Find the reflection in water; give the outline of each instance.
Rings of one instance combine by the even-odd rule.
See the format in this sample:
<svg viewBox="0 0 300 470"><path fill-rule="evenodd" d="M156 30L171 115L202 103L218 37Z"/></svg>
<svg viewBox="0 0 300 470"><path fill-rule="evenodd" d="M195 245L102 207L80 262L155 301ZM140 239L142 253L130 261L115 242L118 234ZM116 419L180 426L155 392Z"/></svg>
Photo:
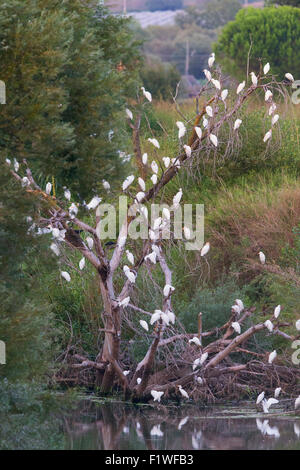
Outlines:
<svg viewBox="0 0 300 470"><path fill-rule="evenodd" d="M278 415L258 416L252 408L227 408L214 407L210 409L202 410L196 406L168 407L133 406L122 403L93 403L89 401L84 401L72 417L66 420L66 441L68 449L133 450L195 450L212 449L216 450L245 449L300 449L300 422L299 417L286 414Z"/></svg>

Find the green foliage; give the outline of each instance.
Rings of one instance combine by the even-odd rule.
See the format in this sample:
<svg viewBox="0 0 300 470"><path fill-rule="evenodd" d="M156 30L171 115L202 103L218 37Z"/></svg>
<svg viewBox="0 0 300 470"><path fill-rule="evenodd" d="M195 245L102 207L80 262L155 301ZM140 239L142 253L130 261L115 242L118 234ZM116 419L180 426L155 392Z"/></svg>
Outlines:
<svg viewBox="0 0 300 470"><path fill-rule="evenodd" d="M250 69L258 72L260 66L259 59L262 58L264 63L270 62L272 70L272 74L279 74L278 79L281 80L287 71L297 76L300 65L300 9L288 6L282 7L270 7L262 9L251 8L243 9L237 13L236 19L225 26L219 38L215 49L219 59L221 60L228 71L238 74L245 73L247 62L247 58L251 44Z"/></svg>
<svg viewBox="0 0 300 470"><path fill-rule="evenodd" d="M230 21L234 19L237 13L241 8L241 4L239 0L209 0L203 7L199 6L192 6L187 8L184 14L179 14L176 19L178 25L182 27L187 27L193 24L195 24L205 29L216 29L225 25Z"/></svg>
<svg viewBox="0 0 300 470"><path fill-rule="evenodd" d="M181 0L147 0L146 5L150 12L151 11L155 11L162 10L160 11L169 10L174 10L181 9L183 6L183 1Z"/></svg>
<svg viewBox="0 0 300 470"><path fill-rule="evenodd" d="M158 60L154 60L148 59L145 64L141 71L141 79L145 88L147 89L151 89L151 92L154 98L161 99L166 101L171 100L175 93L177 84L180 82L181 77L179 73L175 67L168 63L164 64L164 63Z"/></svg>
<svg viewBox="0 0 300 470"><path fill-rule="evenodd" d="M120 126L119 115L124 106L126 98L136 79L138 55L137 46L128 28L128 20L108 15L102 7L88 6L78 0L67 0L63 2L45 0L24 2L20 0L3 3L0 15L1 44L0 53L0 78L5 81L7 89L7 104L1 108L0 129L0 150L7 155L20 159L27 158L31 166L45 176L55 176L60 184L67 184L83 196L95 189L103 177L111 179L119 175L123 169L117 151L120 145L116 137L109 143L108 132Z"/></svg>
<svg viewBox="0 0 300 470"><path fill-rule="evenodd" d="M266 5L270 5L274 4L279 5L284 5L296 7L300 7L300 0L268 0L264 3L266 3Z"/></svg>

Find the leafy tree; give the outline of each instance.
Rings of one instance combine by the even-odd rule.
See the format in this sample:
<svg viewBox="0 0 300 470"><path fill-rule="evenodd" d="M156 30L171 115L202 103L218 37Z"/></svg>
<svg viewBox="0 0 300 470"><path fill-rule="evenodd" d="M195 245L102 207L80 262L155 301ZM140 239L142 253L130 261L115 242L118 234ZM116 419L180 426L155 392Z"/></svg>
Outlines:
<svg viewBox="0 0 300 470"><path fill-rule="evenodd" d="M245 71L246 64L245 57L247 57L251 45L250 70L258 71L260 66L259 61L260 57L264 62L270 62L272 67L272 73L279 74L279 80L287 71L297 76L300 66L300 10L292 7L284 6L282 7L270 7L262 9L250 8L241 10L237 15L235 21L231 22L225 26L216 46L216 51L219 57L226 67L228 71L238 74Z"/></svg>
<svg viewBox="0 0 300 470"><path fill-rule="evenodd" d="M7 103L2 109L0 121L0 148L7 156L12 155L20 160L26 157L36 171L55 176L59 181L67 184L84 196L99 183L100 174L111 179L120 173L122 165L117 153L119 143L116 138L109 143L108 132L119 124L118 115L123 108L128 90L132 93L138 58L137 47L128 28L128 20L108 15L106 10L77 0L54 1L46 0L13 0L2 5L0 16L0 75L7 85Z"/></svg>
<svg viewBox="0 0 300 470"><path fill-rule="evenodd" d="M183 6L183 1L181 0L148 0L146 4L148 9L151 11L164 10L172 10L181 9Z"/></svg>
<svg viewBox="0 0 300 470"><path fill-rule="evenodd" d="M144 66L141 71L141 78L146 89L151 89L152 94L155 98L160 99L167 101L171 99L174 94L177 85L181 78L181 76L177 69L172 65L168 63L164 63L156 59L148 58Z"/></svg>

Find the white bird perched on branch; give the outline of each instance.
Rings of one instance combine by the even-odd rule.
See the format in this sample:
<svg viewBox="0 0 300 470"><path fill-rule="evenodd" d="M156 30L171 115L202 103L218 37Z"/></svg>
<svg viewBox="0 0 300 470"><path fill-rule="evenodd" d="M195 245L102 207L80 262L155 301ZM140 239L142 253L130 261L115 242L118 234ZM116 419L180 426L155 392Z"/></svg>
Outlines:
<svg viewBox="0 0 300 470"><path fill-rule="evenodd" d="M267 142L272 136L272 130L270 129L265 135L263 139L264 142Z"/></svg>
<svg viewBox="0 0 300 470"><path fill-rule="evenodd" d="M193 337L193 338L189 340L190 345L191 344L194 344L200 347L201 345L201 343L198 337Z"/></svg>
<svg viewBox="0 0 300 470"><path fill-rule="evenodd" d="M5 160L8 166L9 165L10 167L11 163L11 160L7 158Z"/></svg>
<svg viewBox="0 0 300 470"><path fill-rule="evenodd" d="M94 245L94 241L92 237L88 237L86 238L86 242L87 244L89 249L92 250Z"/></svg>
<svg viewBox="0 0 300 470"><path fill-rule="evenodd" d="M257 86L258 82L258 79L254 72L251 72L250 76L251 75L252 84L255 86Z"/></svg>
<svg viewBox="0 0 300 470"><path fill-rule="evenodd" d="M69 208L69 214L71 218L71 219L75 218L78 212L78 208L75 203L72 203L70 207Z"/></svg>
<svg viewBox="0 0 300 470"><path fill-rule="evenodd" d="M293 75L290 73L286 73L285 75L285 79L286 77L289 81L294 82L295 81Z"/></svg>
<svg viewBox="0 0 300 470"><path fill-rule="evenodd" d="M167 309L166 313L168 317L170 322L173 324L175 324L175 322L176 318L174 313L172 311L168 310Z"/></svg>
<svg viewBox="0 0 300 470"><path fill-rule="evenodd" d="M300 319L296 321L295 325L297 330L300 331Z"/></svg>
<svg viewBox="0 0 300 470"><path fill-rule="evenodd" d="M150 432L151 437L152 436L163 437L164 433L162 432L160 428L160 424L158 425L153 426L153 427Z"/></svg>
<svg viewBox="0 0 300 470"><path fill-rule="evenodd" d="M164 296L167 297L171 294L170 293L174 291L175 289L172 285L168 284L167 283L164 287L163 292Z"/></svg>
<svg viewBox="0 0 300 470"><path fill-rule="evenodd" d="M157 175L155 174L154 173L151 177L151 180L154 185L157 183L158 179Z"/></svg>
<svg viewBox="0 0 300 470"><path fill-rule="evenodd" d="M180 139L184 136L186 132L186 128L184 124L182 123L184 122L178 121L177 120L176 124L179 130L178 134L178 138Z"/></svg>
<svg viewBox="0 0 300 470"><path fill-rule="evenodd" d="M202 129L200 127L196 126L195 129L195 131L199 140L202 138Z"/></svg>
<svg viewBox="0 0 300 470"><path fill-rule="evenodd" d="M234 330L237 334L241 334L241 327L239 323L237 322L233 322L231 325Z"/></svg>
<svg viewBox="0 0 300 470"><path fill-rule="evenodd" d="M210 248L210 243L208 242L202 247L200 255L203 257L209 252Z"/></svg>
<svg viewBox="0 0 300 470"><path fill-rule="evenodd" d="M239 305L233 305L231 308L233 311L234 312L238 314L238 316L241 312L241 309Z"/></svg>
<svg viewBox="0 0 300 470"><path fill-rule="evenodd" d="M126 113L127 117L131 120L133 120L133 115L132 111L127 108L126 109Z"/></svg>
<svg viewBox="0 0 300 470"><path fill-rule="evenodd" d="M170 320L168 315L160 310L155 310L154 314L151 317L150 324L152 325L156 322L160 320L161 320L166 324L168 325Z"/></svg>
<svg viewBox="0 0 300 470"><path fill-rule="evenodd" d="M210 139L210 140L215 147L219 146L218 145L218 139L216 135L212 134L211 133L209 137Z"/></svg>
<svg viewBox="0 0 300 470"><path fill-rule="evenodd" d="M240 299L236 299L235 302L239 307L240 309L240 314L244 309L244 305L242 300Z"/></svg>
<svg viewBox="0 0 300 470"><path fill-rule="evenodd" d="M260 393L257 398L256 403L257 405L261 403L265 396L265 392L264 391Z"/></svg>
<svg viewBox="0 0 300 470"><path fill-rule="evenodd" d="M134 175L129 175L124 181L122 185L122 188L124 192L130 185L131 185L135 178Z"/></svg>
<svg viewBox="0 0 300 470"><path fill-rule="evenodd" d="M126 376L130 374L130 370L126 370L128 371L123 371L123 375Z"/></svg>
<svg viewBox="0 0 300 470"><path fill-rule="evenodd" d="M186 154L188 158L190 158L192 154L192 150L190 146L186 145L184 145L184 149Z"/></svg>
<svg viewBox="0 0 300 470"><path fill-rule="evenodd" d="M278 398L282 390L282 389L281 387L277 387L275 390L274 395L275 398Z"/></svg>
<svg viewBox="0 0 300 470"><path fill-rule="evenodd" d="M153 160L151 164L151 168L153 172L153 173L157 174L159 169L157 163L154 161Z"/></svg>
<svg viewBox="0 0 300 470"><path fill-rule="evenodd" d="M277 353L275 349L274 351L269 354L269 356L268 360L269 364L272 364L276 358L277 357Z"/></svg>
<svg viewBox="0 0 300 470"><path fill-rule="evenodd" d="M164 392L160 391L151 390L151 392L150 392L154 400L155 401L161 402L161 398L164 394Z"/></svg>
<svg viewBox="0 0 300 470"><path fill-rule="evenodd" d="M127 297L125 298L121 301L120 301L118 305L121 307L126 308L128 305L130 301L130 297Z"/></svg>
<svg viewBox="0 0 300 470"><path fill-rule="evenodd" d="M265 254L261 251L259 253L259 259L261 263L261 264L265 264L266 260L266 258Z"/></svg>
<svg viewBox="0 0 300 470"><path fill-rule="evenodd" d="M267 90L265 94L265 100L266 102L269 101L270 98L273 97L273 93L269 90Z"/></svg>
<svg viewBox="0 0 300 470"><path fill-rule="evenodd" d="M140 320L139 322L141 326L141 327L147 331L149 331L149 327L148 323L144 320Z"/></svg>
<svg viewBox="0 0 300 470"><path fill-rule="evenodd" d="M68 272L64 271L61 271L61 276L68 282L72 281L71 280L71 278Z"/></svg>
<svg viewBox="0 0 300 470"><path fill-rule="evenodd" d="M97 196L94 196L91 201L86 205L88 206L86 206L88 210L92 210L96 209L96 208L102 200L103 199Z"/></svg>
<svg viewBox="0 0 300 470"><path fill-rule="evenodd" d="M167 220L170 220L171 214L170 215L170 210L167 208L163 208L162 213L163 218Z"/></svg>
<svg viewBox="0 0 300 470"><path fill-rule="evenodd" d="M143 94L148 101L151 102L152 102L152 96L150 92L145 90L144 86L143 88L142 86L141 89L143 93Z"/></svg>
<svg viewBox="0 0 300 470"><path fill-rule="evenodd" d="M264 324L269 331L270 332L272 332L274 328L274 327L273 323L269 320L268 320L264 322Z"/></svg>
<svg viewBox="0 0 300 470"><path fill-rule="evenodd" d="M185 226L184 227L183 229L185 238L188 240L191 238L191 231L189 227Z"/></svg>
<svg viewBox="0 0 300 470"><path fill-rule="evenodd" d="M173 205L176 205L180 203L183 193L181 188L180 188L176 195L173 198Z"/></svg>
<svg viewBox="0 0 300 470"><path fill-rule="evenodd" d="M142 156L142 162L145 166L147 164L148 158L148 154L146 153L145 152Z"/></svg>
<svg viewBox="0 0 300 470"><path fill-rule="evenodd" d="M134 265L134 257L132 253L128 250L126 250L126 255L129 262L133 265Z"/></svg>
<svg viewBox="0 0 300 470"><path fill-rule="evenodd" d="M211 106L206 106L206 112L209 117L213 117L213 110Z"/></svg>
<svg viewBox="0 0 300 470"><path fill-rule="evenodd" d="M150 260L153 264L156 264L156 260L157 256L155 252L151 252L150 254L146 255L144 259L146 260Z"/></svg>
<svg viewBox="0 0 300 470"><path fill-rule="evenodd" d="M299 408L300 406L300 395L296 398L295 403L295 404L294 407L295 405L295 410Z"/></svg>
<svg viewBox="0 0 300 470"><path fill-rule="evenodd" d="M244 80L243 82L239 84L237 88L237 92L235 93L240 94L242 92L245 87L246 82Z"/></svg>
<svg viewBox="0 0 300 470"><path fill-rule="evenodd" d="M212 77L211 72L206 69L204 69L204 72L203 70L205 76L208 81L211 81Z"/></svg>
<svg viewBox="0 0 300 470"><path fill-rule="evenodd" d="M184 425L188 422L189 418L187 415L186 417L181 420L179 424L177 429L180 430L181 430Z"/></svg>
<svg viewBox="0 0 300 470"><path fill-rule="evenodd" d="M143 200L145 196L145 192L141 191L137 193L135 197L135 201L138 203L139 203Z"/></svg>
<svg viewBox="0 0 300 470"><path fill-rule="evenodd" d="M148 141L154 145L154 147L158 148L159 150L160 146L160 145L157 139L153 138L148 138Z"/></svg>
<svg viewBox="0 0 300 470"><path fill-rule="evenodd" d="M111 187L109 182L103 179L102 182L103 188L107 191L109 191Z"/></svg>
<svg viewBox="0 0 300 470"><path fill-rule="evenodd" d="M79 263L79 266L80 270L83 270L85 266L85 259L84 257L82 258L81 259Z"/></svg>
<svg viewBox="0 0 300 470"><path fill-rule="evenodd" d="M221 98L223 102L225 101L229 93L228 89L224 89L226 90L223 90L221 94Z"/></svg>
<svg viewBox="0 0 300 470"><path fill-rule="evenodd" d="M141 384L142 379L141 378L137 378L137 383L138 385Z"/></svg>
<svg viewBox="0 0 300 470"><path fill-rule="evenodd" d="M221 90L221 85L220 81L215 79L211 79L211 81L217 90Z"/></svg>
<svg viewBox="0 0 300 470"><path fill-rule="evenodd" d="M206 352L202 354L200 358L200 365L203 365L205 361L206 361L208 357L208 353Z"/></svg>
<svg viewBox="0 0 300 470"><path fill-rule="evenodd" d="M212 53L208 60L208 64L210 68L212 67L215 61L215 53Z"/></svg>
<svg viewBox="0 0 300 470"><path fill-rule="evenodd" d="M274 312L274 317L277 319L279 317L281 310L281 305L279 305L275 307Z"/></svg>
<svg viewBox="0 0 300 470"><path fill-rule="evenodd" d="M15 172L18 172L19 168L19 166L20 166L18 161L14 158L14 168Z"/></svg>
<svg viewBox="0 0 300 470"><path fill-rule="evenodd" d="M271 120L273 126L277 123L280 117L277 113L276 116L275 114L272 118L272 122Z"/></svg>
<svg viewBox="0 0 300 470"><path fill-rule="evenodd" d="M131 283L135 283L136 277L136 275L132 272L131 272L129 267L126 264L123 268L123 271L127 278Z"/></svg>
<svg viewBox="0 0 300 470"><path fill-rule="evenodd" d="M269 116L270 116L276 111L277 107L275 103L272 103L269 109L269 113L268 111Z"/></svg>
<svg viewBox="0 0 300 470"><path fill-rule="evenodd" d="M206 128L207 128L207 127L209 123L205 116L203 118L203 127Z"/></svg>
<svg viewBox="0 0 300 470"><path fill-rule="evenodd" d="M268 400L266 399L263 400L262 403L264 413L269 413L269 408L273 405L279 403L279 401L277 399L273 398L269 398Z"/></svg>
<svg viewBox="0 0 300 470"><path fill-rule="evenodd" d="M234 130L238 130L242 123L242 120L241 119L237 119L234 124Z"/></svg>
<svg viewBox="0 0 300 470"><path fill-rule="evenodd" d="M181 385L179 385L179 390L182 396L185 398L189 399L189 396L187 392L183 389Z"/></svg>
<svg viewBox="0 0 300 470"><path fill-rule="evenodd" d="M22 187L26 187L26 186L30 185L30 180L29 182L28 176L27 178L26 176L22 178ZM51 190L50 191L51 193Z"/></svg>
<svg viewBox="0 0 300 470"><path fill-rule="evenodd" d="M46 185L46 189L45 191L47 195L50 195L52 189L52 185L49 181Z"/></svg>
<svg viewBox="0 0 300 470"><path fill-rule="evenodd" d="M164 163L166 169L167 168L168 168L170 164L171 161L169 157L163 157L162 159Z"/></svg>
<svg viewBox="0 0 300 470"><path fill-rule="evenodd" d="M145 191L146 187L145 182L143 179L144 178L139 177L138 179L138 183L140 187L142 190L143 191Z"/></svg>
<svg viewBox="0 0 300 470"><path fill-rule="evenodd" d="M267 75L270 70L270 63L266 63L268 64L265 64L264 69L263 68L264 75Z"/></svg>

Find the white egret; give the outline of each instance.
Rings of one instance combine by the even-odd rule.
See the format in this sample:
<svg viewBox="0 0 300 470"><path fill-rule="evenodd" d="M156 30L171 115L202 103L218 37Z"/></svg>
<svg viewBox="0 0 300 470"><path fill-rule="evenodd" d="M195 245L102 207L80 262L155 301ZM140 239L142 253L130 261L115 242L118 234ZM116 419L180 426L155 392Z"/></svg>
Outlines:
<svg viewBox="0 0 300 470"><path fill-rule="evenodd" d="M68 282L72 281L71 280L71 278L68 272L64 271L61 271L61 276Z"/></svg>
<svg viewBox="0 0 300 470"><path fill-rule="evenodd" d="M142 86L141 89L143 93L143 94L148 101L151 102L152 102L152 96L150 92L145 90L144 86L143 88Z"/></svg>
<svg viewBox="0 0 300 470"><path fill-rule="evenodd" d="M15 172L18 172L19 168L19 166L20 166L18 161L14 158L14 168Z"/></svg>
<svg viewBox="0 0 300 470"><path fill-rule="evenodd" d="M277 357L277 353L275 349L274 351L269 354L268 360L269 364L272 364L276 358Z"/></svg>
<svg viewBox="0 0 300 470"><path fill-rule="evenodd" d="M282 389L281 387L278 387L275 389L274 396L276 398L276 400L279 396L282 390Z"/></svg>
<svg viewBox="0 0 300 470"><path fill-rule="evenodd" d="M124 192L130 185L131 185L135 178L134 175L129 175L124 181L122 185L122 188Z"/></svg>
<svg viewBox="0 0 300 470"><path fill-rule="evenodd" d="M243 82L239 84L237 88L237 92L235 93L240 94L242 92L245 87L246 82L244 80Z"/></svg>
<svg viewBox="0 0 300 470"><path fill-rule="evenodd" d="M266 258L265 254L261 251L259 253L259 259L261 263L261 264L265 264L266 260Z"/></svg>
<svg viewBox="0 0 300 470"><path fill-rule="evenodd" d="M150 324L152 325L156 322L160 320L161 320L167 325L168 325L170 320L169 319L168 315L160 310L155 310L154 314L151 317Z"/></svg>
<svg viewBox="0 0 300 470"><path fill-rule="evenodd" d="M29 182L28 176L27 178L26 176L22 178L22 187L26 187L26 186L30 185L30 180Z"/></svg>
<svg viewBox="0 0 300 470"><path fill-rule="evenodd" d="M103 179L102 182L103 188L108 191L109 191L111 187L109 182Z"/></svg>
<svg viewBox="0 0 300 470"><path fill-rule="evenodd" d="M279 317L281 310L281 305L279 305L275 307L274 312L274 317L277 319Z"/></svg>
<svg viewBox="0 0 300 470"><path fill-rule="evenodd" d="M164 394L164 392L160 391L151 390L151 392L150 392L154 400L155 401L161 402L161 398Z"/></svg>
<svg viewBox="0 0 300 470"><path fill-rule="evenodd" d="M212 53L208 60L208 64L210 68L212 67L215 61L215 53Z"/></svg>
<svg viewBox="0 0 300 470"><path fill-rule="evenodd" d="M244 309L244 305L242 300L240 299L236 299L235 302L239 307L240 308L240 312L242 312Z"/></svg>
<svg viewBox="0 0 300 470"><path fill-rule="evenodd" d="M140 320L139 322L143 329L146 329L144 330L149 331L149 327L148 323L144 320Z"/></svg>
<svg viewBox="0 0 300 470"><path fill-rule="evenodd" d="M159 169L157 163L154 161L153 160L151 164L151 168L153 172L153 173L157 174Z"/></svg>
<svg viewBox="0 0 300 470"><path fill-rule="evenodd" d="M94 196L91 201L86 205L88 206L86 206L88 210L92 210L96 209L96 208L102 200L103 199L97 196Z"/></svg>
<svg viewBox="0 0 300 470"><path fill-rule="evenodd" d="M202 247L200 255L203 257L204 256L209 252L210 248L210 243L208 242Z"/></svg>
<svg viewBox="0 0 300 470"><path fill-rule="evenodd" d="M263 400L262 403L264 413L269 413L269 408L273 405L279 403L279 401L277 399L273 398L269 398L268 400L266 399Z"/></svg>
<svg viewBox="0 0 300 470"><path fill-rule="evenodd" d="M165 434L161 431L160 426L161 425L156 425L151 429L150 434L152 436L162 437Z"/></svg>
<svg viewBox="0 0 300 470"><path fill-rule="evenodd" d="M295 408L295 410L299 408L300 406L300 395L296 398L294 406Z"/></svg>
<svg viewBox="0 0 300 470"><path fill-rule="evenodd" d="M280 117L277 113L276 116L275 114L272 118L272 125L274 126L278 121Z"/></svg>
<svg viewBox="0 0 300 470"><path fill-rule="evenodd" d="M217 90L221 90L221 86L220 81L215 79L211 79L211 81Z"/></svg>
<svg viewBox="0 0 300 470"><path fill-rule="evenodd" d="M7 158L5 160L8 165L11 165L11 160Z"/></svg>
<svg viewBox="0 0 300 470"><path fill-rule="evenodd" d="M202 354L200 360L200 365L203 365L205 361L206 361L208 357L208 353L206 352Z"/></svg>
<svg viewBox="0 0 300 470"><path fill-rule="evenodd" d="M270 65L268 62L264 67L263 72L264 70L264 75L267 75L270 70Z"/></svg>
<svg viewBox="0 0 300 470"><path fill-rule="evenodd" d="M204 72L203 70L205 76L208 81L211 81L212 77L211 72L206 69L204 69Z"/></svg>
<svg viewBox="0 0 300 470"><path fill-rule="evenodd" d="M130 372L128 369L127 371L123 371L123 375L126 376L130 374Z"/></svg>
<svg viewBox="0 0 300 470"><path fill-rule="evenodd" d="M180 203L182 196L183 195L182 188L180 188L176 195L173 198L173 204L176 205Z"/></svg>
<svg viewBox="0 0 300 470"><path fill-rule="evenodd" d="M136 202L140 203L144 198L145 197L145 193L142 191L141 191L137 193L135 198Z"/></svg>
<svg viewBox="0 0 300 470"><path fill-rule="evenodd" d="M209 137L210 139L210 140L215 147L219 146L218 145L218 139L216 135L212 134L211 133Z"/></svg>
<svg viewBox="0 0 300 470"><path fill-rule="evenodd" d="M258 79L254 72L252 72L250 73L251 77L252 83L254 86L257 86L258 82Z"/></svg>
<svg viewBox="0 0 300 470"><path fill-rule="evenodd" d="M263 141L266 142L271 138L272 134L272 130L269 130L265 135Z"/></svg>
<svg viewBox="0 0 300 470"><path fill-rule="evenodd" d="M213 110L211 106L206 106L206 112L209 117L213 117Z"/></svg>
<svg viewBox="0 0 300 470"><path fill-rule="evenodd" d="M228 89L224 89L226 90L223 90L221 94L221 98L223 102L225 101L229 93Z"/></svg>
<svg viewBox="0 0 300 470"><path fill-rule="evenodd" d="M147 164L148 156L147 152L146 154L145 152L142 156L142 162L145 166Z"/></svg>
<svg viewBox="0 0 300 470"><path fill-rule="evenodd" d="M300 319L296 321L295 325L297 330L300 331Z"/></svg>
<svg viewBox="0 0 300 470"><path fill-rule="evenodd" d="M189 417L187 416L181 420L178 426L178 430L181 430L184 425L188 422Z"/></svg>
<svg viewBox="0 0 300 470"><path fill-rule="evenodd" d="M294 82L295 81L293 75L290 73L286 73L285 75L285 79L286 77L289 81Z"/></svg>
<svg viewBox="0 0 300 470"><path fill-rule="evenodd" d="M92 250L94 245L94 241L92 237L87 237L86 240L87 244L89 249Z"/></svg>
<svg viewBox="0 0 300 470"><path fill-rule="evenodd" d="M170 220L171 214L170 215L170 210L166 208L163 208L162 213L163 218L167 220Z"/></svg>
<svg viewBox="0 0 300 470"><path fill-rule="evenodd" d="M257 398L256 402L257 406L260 402L261 403L265 396L265 392L264 391L260 393Z"/></svg>
<svg viewBox="0 0 300 470"><path fill-rule="evenodd" d="M196 131L197 136L199 139L199 141L202 137L202 129L200 127L196 126L195 129L195 133Z"/></svg>
<svg viewBox="0 0 300 470"><path fill-rule="evenodd" d="M204 117L203 118L203 127L206 128L207 128L208 124L209 124L208 120Z"/></svg>
<svg viewBox="0 0 300 470"><path fill-rule="evenodd" d="M128 266L126 264L123 268L123 271L128 280L132 283L135 283L136 277L136 275L131 271L130 270Z"/></svg>
<svg viewBox="0 0 300 470"><path fill-rule="evenodd" d="M184 136L186 132L186 128L184 124L180 121L177 121L176 124L179 130L178 134L178 138L180 139Z"/></svg>
<svg viewBox="0 0 300 470"><path fill-rule="evenodd" d="M141 384L142 380L141 378L137 378L137 383L138 385Z"/></svg>
<svg viewBox="0 0 300 470"><path fill-rule="evenodd" d="M133 120L133 115L132 111L127 108L126 109L126 113L127 117L131 120Z"/></svg>
<svg viewBox="0 0 300 470"><path fill-rule="evenodd" d="M234 330L237 334L241 334L241 327L239 323L237 322L233 322L231 325Z"/></svg>
<svg viewBox="0 0 300 470"><path fill-rule="evenodd" d="M272 332L274 328L274 327L273 323L269 320L268 320L264 322L264 324L269 331L270 332Z"/></svg>
<svg viewBox="0 0 300 470"><path fill-rule="evenodd" d="M190 146L186 145L184 145L184 149L187 157L190 158L192 154L192 150Z"/></svg>
<svg viewBox="0 0 300 470"><path fill-rule="evenodd" d="M183 229L185 239L189 240L191 237L191 231L189 227L184 226Z"/></svg>
<svg viewBox="0 0 300 470"><path fill-rule="evenodd" d="M275 103L272 103L269 109L269 113L268 111L269 116L270 116L276 111L277 107Z"/></svg>
<svg viewBox="0 0 300 470"><path fill-rule="evenodd" d="M153 264L156 264L156 258L157 256L155 252L151 252L150 254L146 255L144 259L146 260L150 260Z"/></svg>
<svg viewBox="0 0 300 470"><path fill-rule="evenodd" d="M154 185L157 183L158 179L157 175L155 174L154 173L151 177L151 180Z"/></svg>
<svg viewBox="0 0 300 470"><path fill-rule="evenodd" d="M81 259L79 263L79 266L80 270L83 270L85 266L85 259L84 257L82 258Z"/></svg>
<svg viewBox="0 0 300 470"><path fill-rule="evenodd" d="M233 305L231 308L233 311L234 312L238 314L238 316L241 312L241 309L239 305Z"/></svg>
<svg viewBox="0 0 300 470"><path fill-rule="evenodd" d="M119 306L125 308L127 307L130 301L130 297L127 297L125 298L121 301L119 302Z"/></svg>
<svg viewBox="0 0 300 470"><path fill-rule="evenodd" d="M269 101L270 98L273 97L273 93L269 90L267 90L265 94L265 100L266 102Z"/></svg>
<svg viewBox="0 0 300 470"><path fill-rule="evenodd" d="M190 345L191 344L194 344L200 347L201 345L200 339L197 337L193 337L193 338L189 340Z"/></svg>
<svg viewBox="0 0 300 470"><path fill-rule="evenodd" d="M52 189L52 185L49 181L46 185L46 189L45 191L47 195L50 195Z"/></svg>
<svg viewBox="0 0 300 470"><path fill-rule="evenodd" d="M169 157L163 157L162 159L164 163L166 169L167 168L168 168L170 164L170 160L171 161Z"/></svg>
<svg viewBox="0 0 300 470"><path fill-rule="evenodd" d="M168 284L167 283L164 287L163 292L164 296L167 297L171 294L170 293L174 291L175 289L172 285Z"/></svg>
<svg viewBox="0 0 300 470"><path fill-rule="evenodd" d="M75 203L72 203L70 207L69 208L69 214L71 218L71 219L75 218L78 212L78 208Z"/></svg>
<svg viewBox="0 0 300 470"><path fill-rule="evenodd" d="M234 130L235 130L239 129L240 125L241 127L242 121L241 119L237 119L234 124Z"/></svg>
<svg viewBox="0 0 300 470"><path fill-rule="evenodd" d="M189 396L187 392L183 389L181 385L179 385L179 390L182 396L185 398L189 399Z"/></svg>
<svg viewBox="0 0 300 470"><path fill-rule="evenodd" d="M143 191L145 191L146 187L145 182L143 179L144 178L139 177L138 179L138 183L140 187L142 190Z"/></svg>
<svg viewBox="0 0 300 470"><path fill-rule="evenodd" d="M148 140L151 144L152 143L153 146L159 149L160 147L160 145L157 139L153 138L148 138Z"/></svg>
<svg viewBox="0 0 300 470"><path fill-rule="evenodd" d="M168 315L169 321L173 324L175 324L175 319L176 319L175 315L172 311L168 310L166 312L167 317Z"/></svg>
<svg viewBox="0 0 300 470"><path fill-rule="evenodd" d="M134 265L134 257L132 253L128 250L126 250L126 255L129 262L133 265Z"/></svg>

